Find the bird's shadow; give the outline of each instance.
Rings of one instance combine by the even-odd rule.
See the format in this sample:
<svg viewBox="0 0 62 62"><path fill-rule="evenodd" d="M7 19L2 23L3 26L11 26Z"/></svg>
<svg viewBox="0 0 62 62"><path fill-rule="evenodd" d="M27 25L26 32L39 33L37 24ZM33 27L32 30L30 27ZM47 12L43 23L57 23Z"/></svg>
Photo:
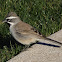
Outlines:
<svg viewBox="0 0 62 62"><path fill-rule="evenodd" d="M40 44L53 47L61 47L61 46L50 44L47 43L37 42L37 44Z"/></svg>
<svg viewBox="0 0 62 62"><path fill-rule="evenodd" d="M62 46L51 44L45 43L37 41L38 42L30 44L30 47L34 45L35 44L43 45L52 47L56 47L60 48ZM59 42L48 38L50 40L52 40L52 42L57 43L61 45L62 45L62 43Z"/></svg>
<svg viewBox="0 0 62 62"><path fill-rule="evenodd" d="M30 47L33 46L35 44L43 45L52 47L56 47L60 48L61 46L50 44L41 42L38 42L30 44L29 48Z"/></svg>

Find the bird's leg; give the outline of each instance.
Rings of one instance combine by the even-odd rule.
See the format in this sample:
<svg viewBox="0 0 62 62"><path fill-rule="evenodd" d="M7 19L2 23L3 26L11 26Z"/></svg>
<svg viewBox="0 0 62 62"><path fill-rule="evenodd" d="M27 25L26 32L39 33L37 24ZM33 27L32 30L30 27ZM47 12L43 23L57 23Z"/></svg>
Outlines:
<svg viewBox="0 0 62 62"><path fill-rule="evenodd" d="M25 50L31 46L29 45L25 45L22 51L27 51Z"/></svg>

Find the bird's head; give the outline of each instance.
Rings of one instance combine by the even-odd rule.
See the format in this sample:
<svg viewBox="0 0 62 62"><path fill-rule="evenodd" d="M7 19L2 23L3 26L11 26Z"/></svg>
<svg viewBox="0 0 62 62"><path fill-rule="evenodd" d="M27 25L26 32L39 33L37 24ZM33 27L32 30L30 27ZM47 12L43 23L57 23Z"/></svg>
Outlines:
<svg viewBox="0 0 62 62"><path fill-rule="evenodd" d="M21 21L20 20L20 19L15 12L12 12L8 13L8 14L4 20L3 22L4 24L4 22L9 24L12 25L16 24Z"/></svg>

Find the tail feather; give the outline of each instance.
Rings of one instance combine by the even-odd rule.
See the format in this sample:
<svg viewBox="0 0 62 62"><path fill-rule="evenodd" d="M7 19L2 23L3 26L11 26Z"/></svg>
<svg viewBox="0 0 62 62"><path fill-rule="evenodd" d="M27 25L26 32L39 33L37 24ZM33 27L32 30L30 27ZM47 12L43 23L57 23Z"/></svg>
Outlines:
<svg viewBox="0 0 62 62"><path fill-rule="evenodd" d="M62 46L62 43L58 41L47 38L41 38L43 39L38 39L36 40L42 43L46 43L49 44Z"/></svg>

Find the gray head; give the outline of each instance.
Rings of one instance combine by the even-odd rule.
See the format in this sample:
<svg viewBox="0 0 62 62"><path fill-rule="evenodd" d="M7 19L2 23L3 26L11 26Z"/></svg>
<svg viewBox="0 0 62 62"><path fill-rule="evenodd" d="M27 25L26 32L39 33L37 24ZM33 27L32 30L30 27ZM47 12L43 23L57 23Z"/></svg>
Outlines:
<svg viewBox="0 0 62 62"><path fill-rule="evenodd" d="M11 25L13 25L21 21L20 20L20 19L15 12L12 12L8 13L8 14L3 22L5 22Z"/></svg>

